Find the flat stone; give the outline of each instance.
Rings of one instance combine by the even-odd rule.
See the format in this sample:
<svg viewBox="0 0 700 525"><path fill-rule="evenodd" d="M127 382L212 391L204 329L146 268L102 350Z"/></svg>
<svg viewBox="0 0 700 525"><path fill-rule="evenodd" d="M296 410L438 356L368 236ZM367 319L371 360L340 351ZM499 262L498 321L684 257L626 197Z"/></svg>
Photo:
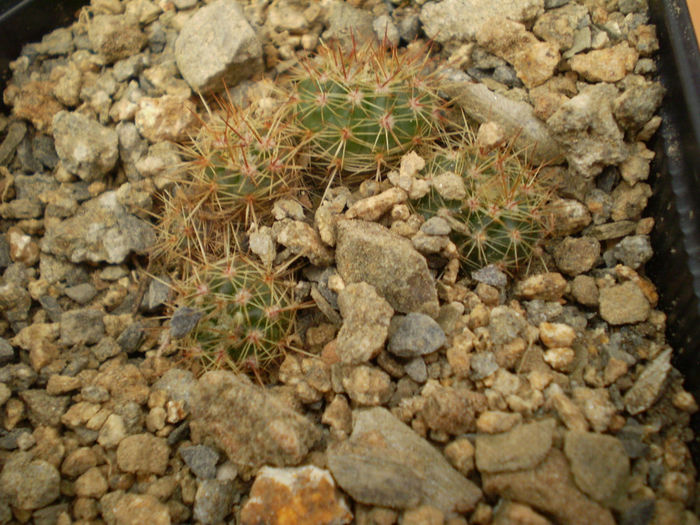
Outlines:
<svg viewBox="0 0 700 525"><path fill-rule="evenodd" d="M523 22L533 19L543 11L544 0L527 0L523 1L505 0L496 0L488 2L482 2L478 0L444 0L440 2L427 2L421 9L420 18L425 32L428 37L442 43L454 40L474 41L478 30L491 18L495 16L502 16L514 21Z"/></svg>
<svg viewBox="0 0 700 525"><path fill-rule="evenodd" d="M553 433L556 423L553 419L547 419L536 422L523 424L507 432L493 435L478 435L476 439L476 468L483 473L491 473L530 469L539 464L547 455L552 446Z"/></svg>
<svg viewBox="0 0 700 525"><path fill-rule="evenodd" d="M26 123L20 120L16 120L9 125L4 139L0 145L0 165L4 165L10 162L17 147L24 138L27 131Z"/></svg>
<svg viewBox="0 0 700 525"><path fill-rule="evenodd" d="M366 282L374 287L380 295L384 297L395 310L402 313L419 312L435 317L440 311L434 279L430 273L425 258L416 251L410 240L394 234L380 224L355 220L340 220L338 224L338 235L336 251L336 262L339 274L347 284L357 282Z"/></svg>
<svg viewBox="0 0 700 525"><path fill-rule="evenodd" d="M631 281L627 281L619 285L601 288L599 292L599 308L601 317L610 324L614 325L618 325L642 322L648 318L651 312L651 305L638 285Z"/></svg>
<svg viewBox="0 0 700 525"><path fill-rule="evenodd" d="M55 396L49 395L45 390L31 389L20 392L19 396L25 404L27 408L27 414L31 423L35 426L49 426L58 427L61 422L61 418L65 412L70 401L70 396Z"/></svg>
<svg viewBox="0 0 700 525"><path fill-rule="evenodd" d="M410 313L405 316L399 318L393 325L394 330L390 338L387 350L398 357L412 358L432 353L445 345L447 339L443 330L433 318L421 313Z"/></svg>
<svg viewBox="0 0 700 525"><path fill-rule="evenodd" d="M358 363L367 362L378 354L383 347L387 337L390 323L393 313L393 309L385 299L378 295L375 288L365 282L348 284L338 295L338 304L344 322L338 333L336 343L336 351L342 363Z"/></svg>
<svg viewBox="0 0 700 525"><path fill-rule="evenodd" d="M264 467L259 471L250 492L250 497L241 510L241 525L248 525L267 523L278 523L282 521L292 524L312 523L322 525L339 525L350 523L353 517L345 500L337 488L329 471L313 466L283 469Z"/></svg>
<svg viewBox="0 0 700 525"><path fill-rule="evenodd" d="M422 503L432 505L446 513L468 512L474 508L481 496L479 488L452 468L442 454L384 408L378 407L357 412L352 435L349 439L331 448L328 452L328 466L337 482L354 500L364 504L401 509L412 508Z"/></svg>
<svg viewBox="0 0 700 525"><path fill-rule="evenodd" d="M669 348L660 354L650 363L646 367L639 376L632 387L625 393L624 400L626 410L632 415L636 415L647 410L656 402L663 390L666 380L671 369L671 361L672 349Z"/></svg>
<svg viewBox="0 0 700 525"><path fill-rule="evenodd" d="M623 500L626 495L630 472L630 462L622 442L613 436L588 432L570 431L566 433L563 450L569 460L576 485L586 494L606 507L614 507Z"/></svg>
<svg viewBox="0 0 700 525"><path fill-rule="evenodd" d="M572 475L565 456L560 450L553 448L545 459L534 469L513 472L493 473L485 473L482 477L483 486L486 494L524 503L555 518L557 522L569 525L614 525L615 521L611 513L581 493L574 483Z"/></svg>
<svg viewBox="0 0 700 525"><path fill-rule="evenodd" d="M183 77L195 92L205 93L215 89L225 83L229 88L263 70L262 46L253 28L248 22L240 5L232 0L218 0L201 8L185 22L175 43L175 56L178 68Z"/></svg>
<svg viewBox="0 0 700 525"><path fill-rule="evenodd" d="M319 426L290 408L285 401L273 393L251 383L231 372L217 371L207 373L201 377L190 398L192 418L190 424L191 435L210 438L221 448L243 476L249 476L263 465L283 467L299 464L310 448L320 436Z"/></svg>

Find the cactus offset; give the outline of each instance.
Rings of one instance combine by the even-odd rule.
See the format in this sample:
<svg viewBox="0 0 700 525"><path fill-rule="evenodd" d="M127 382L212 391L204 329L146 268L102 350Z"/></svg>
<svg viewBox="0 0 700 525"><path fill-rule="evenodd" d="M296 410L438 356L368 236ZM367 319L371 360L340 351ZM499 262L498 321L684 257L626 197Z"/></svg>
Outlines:
<svg viewBox="0 0 700 525"><path fill-rule="evenodd" d="M401 54L395 49L370 43L359 48L354 44L349 54L322 44L316 59L303 61L293 78L294 92L291 107L292 114L300 133L308 143L312 159L329 169L332 176L339 171L345 172L351 182L358 179L354 175L378 170L380 166L394 163L403 152L438 135L437 131L441 126L441 112L445 103L437 96L438 75L430 70L427 54L413 50Z"/></svg>
<svg viewBox="0 0 700 525"><path fill-rule="evenodd" d="M539 169L530 166L508 146L499 147L487 152L479 149L472 137L464 133L456 144L453 139L447 140L448 148L433 148L427 167L428 177L433 178L447 172L456 174L463 180L466 196L462 199L448 199L435 184L426 196L414 203L414 208L426 217L440 215L448 221L452 229L451 238L457 244L464 267L472 269L496 263L506 269L513 269L530 260L538 244L546 234L548 228L541 211L549 196L549 191L538 179Z"/></svg>
<svg viewBox="0 0 700 525"><path fill-rule="evenodd" d="M238 255L225 258L213 264L205 264L198 267L189 278L177 285L178 295L176 306L192 308L200 313L201 317L192 331L179 341L178 345L184 356L191 359L193 367L200 370L229 368L238 371L257 373L267 371L282 358L294 323L295 313L298 306L293 300L291 286L284 271L272 271L245 257Z"/></svg>

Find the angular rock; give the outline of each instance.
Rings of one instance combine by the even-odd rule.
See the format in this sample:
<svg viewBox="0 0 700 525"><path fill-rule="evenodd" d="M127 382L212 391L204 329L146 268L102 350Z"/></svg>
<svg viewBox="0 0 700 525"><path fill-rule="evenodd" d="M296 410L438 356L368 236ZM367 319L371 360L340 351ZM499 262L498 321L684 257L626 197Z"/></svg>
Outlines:
<svg viewBox="0 0 700 525"><path fill-rule="evenodd" d="M668 348L656 357L643 371L639 376L632 387L625 393L624 400L626 410L632 415L636 415L645 411L651 407L659 397L662 391L671 368L671 361L672 349Z"/></svg>
<svg viewBox="0 0 700 525"><path fill-rule="evenodd" d="M337 482L353 499L364 504L403 509L414 507L422 503L431 504L446 513L467 512L473 509L481 496L479 488L452 468L442 454L384 408L378 407L358 412L351 437L328 450L328 466Z"/></svg>
<svg viewBox="0 0 700 525"><path fill-rule="evenodd" d="M545 419L538 422L523 424L505 433L490 435L478 435L476 439L476 468L483 473L491 473L530 469L536 467L547 455L552 446L553 434L556 423L554 419Z"/></svg>
<svg viewBox="0 0 700 525"><path fill-rule="evenodd" d="M194 133L198 122L194 108L188 98L174 95L166 95L156 98L144 97L139 100L138 109L134 118L134 122L140 134L155 144L164 141L171 141L176 142L185 140ZM149 168L153 170L152 164Z"/></svg>
<svg viewBox="0 0 700 525"><path fill-rule="evenodd" d="M25 404L27 408L27 414L31 423L36 427L41 426L47 426L58 427L61 422L61 418L67 409L70 399L68 396L56 396L50 395L44 390L31 389L20 391L19 396Z"/></svg>
<svg viewBox="0 0 700 525"><path fill-rule="evenodd" d="M601 246L598 240L592 237L586 236L578 238L567 237L554 248L554 256L558 269L564 273L571 276L575 276L588 271L593 267L600 255Z"/></svg>
<svg viewBox="0 0 700 525"><path fill-rule="evenodd" d="M328 266L334 262L333 253L323 244L319 235L313 227L306 223L298 220L282 220L275 222L273 229L273 235L278 243L286 247L294 253L308 258L313 265L320 266Z"/></svg>
<svg viewBox="0 0 700 525"><path fill-rule="evenodd" d="M305 467L283 469L264 467L259 471L250 492L250 497L241 510L241 525L251 525L265 523L277 523L281 521L292 523L310 523L328 525L339 525L350 523L353 517L343 497L338 490L329 472L314 466L303 466Z"/></svg>
<svg viewBox="0 0 700 525"><path fill-rule="evenodd" d="M285 466L298 464L320 436L320 427L293 410L279 397L251 383L231 372L218 371L207 373L200 378L192 399L190 428L193 436L211 438L227 455L243 476L251 476L261 465Z"/></svg>
<svg viewBox="0 0 700 525"><path fill-rule="evenodd" d="M622 132L617 125L612 113L612 103L617 95L617 89L611 84L597 84L583 89L580 93L563 104L547 121L549 129L565 151L570 166L583 176L590 178L600 173L605 166L617 164L627 158L627 151Z"/></svg>
<svg viewBox="0 0 700 525"><path fill-rule="evenodd" d="M87 308L67 311L62 313L60 325L60 340L62 345L71 346L77 344L94 344L100 341L104 333L104 325L103 320L104 312L94 309Z"/></svg>
<svg viewBox="0 0 700 525"><path fill-rule="evenodd" d="M651 307L646 297L638 285L631 281L627 281L619 285L601 288L599 294L599 308L601 317L610 324L617 325L635 323L645 321L649 316L651 312Z"/></svg>
<svg viewBox="0 0 700 525"><path fill-rule="evenodd" d="M375 289L367 283L361 282L347 285L338 295L338 303L343 320L343 324L338 333L336 343L336 351L342 363L358 363L367 362L378 354L384 346L393 312L388 302L376 293Z"/></svg>
<svg viewBox="0 0 700 525"><path fill-rule="evenodd" d="M104 14L93 17L88 25L88 38L94 52L102 54L109 63L137 54L143 48L147 41L147 37L141 30L138 23L134 20L118 15Z"/></svg>
<svg viewBox="0 0 700 525"><path fill-rule="evenodd" d="M112 129L101 125L97 121L79 113L60 111L53 119L53 135L55 143L56 152L66 170L88 182L98 180L111 171L114 167L118 158L118 134Z"/></svg>
<svg viewBox="0 0 700 525"><path fill-rule="evenodd" d="M141 474L150 474L163 475L168 465L169 454L170 450L164 438L159 438L147 433L142 433L129 436L120 441L116 454L117 462L120 469L125 472L131 472Z"/></svg>
<svg viewBox="0 0 700 525"><path fill-rule="evenodd" d="M229 87L233 87L241 81L263 70L262 53L262 46L254 30L248 22L240 5L232 0L218 0L201 8L185 22L175 43L175 56L178 68L183 77L195 92L205 93L215 89L225 83Z"/></svg>
<svg viewBox="0 0 700 525"><path fill-rule="evenodd" d="M545 459L533 470L527 470L483 475L482 479L485 494L497 496L527 504L556 518L557 522L569 525L614 525L615 521L611 513L582 494L575 485L565 456L560 450L553 448Z"/></svg>
<svg viewBox="0 0 700 525"><path fill-rule="evenodd" d="M497 0L486 2L482 2L478 0L444 0L440 2L428 2L421 8L420 19L427 36L440 42L445 42L455 40L471 41L475 40L477 32L488 19L495 16L501 16L519 22L524 22L533 19L543 11L544 0L527 0L523 1L511 0Z"/></svg>
<svg viewBox="0 0 700 525"><path fill-rule="evenodd" d="M223 522L225 518L231 511L232 506L235 500L235 492L231 482L227 480L221 481L214 479L209 479L201 481L195 495L195 499L193 511L193 516L198 522L208 525L214 525Z"/></svg>
<svg viewBox="0 0 700 525"><path fill-rule="evenodd" d="M560 60L558 46L553 44L540 41L521 24L500 16L497 16L486 21L476 33L477 41L483 48L508 62L515 68L517 75L528 88L536 87L551 78Z"/></svg>
<svg viewBox="0 0 700 525"><path fill-rule="evenodd" d="M622 442L613 436L588 432L570 431L566 433L563 450L569 460L574 480L579 489L598 502L607 507L616 507L626 495L630 471L630 462Z"/></svg>
<svg viewBox="0 0 700 525"><path fill-rule="evenodd" d="M205 479L213 479L216 475L216 464L219 458L219 454L211 448L204 445L197 445L179 449L179 453L189 468L198 478Z"/></svg>
<svg viewBox="0 0 700 525"><path fill-rule="evenodd" d="M107 505L103 498L101 501L101 507L109 509L109 513L114 517L114 522L123 525L139 525L145 523L152 525L170 525L171 521L170 511L167 506L159 501L156 497L149 494L134 494L128 493L119 496L117 501L112 505ZM108 496L116 493L109 493Z"/></svg>
<svg viewBox="0 0 700 525"><path fill-rule="evenodd" d="M617 260L633 269L637 269L652 257L653 251L650 240L648 235L632 235L624 238L614 247L613 254Z"/></svg>
<svg viewBox="0 0 700 525"><path fill-rule="evenodd" d="M32 510L41 508L50 504L60 496L60 474L54 466L43 460L32 460L32 454L25 452L18 452L11 455L5 462L0 478L0 491L8 500L13 507L23 510Z"/></svg>
<svg viewBox="0 0 700 525"><path fill-rule="evenodd" d="M130 252L145 254L152 250L155 240L154 228L147 222L129 213L124 205L119 202L116 191L109 191L82 204L75 216L48 227L41 246L43 252L66 257L72 262L105 262L117 264L122 262Z"/></svg>
<svg viewBox="0 0 700 525"><path fill-rule="evenodd" d="M475 421L479 413L487 410L487 402L483 393L432 384L425 387L423 391L423 396L426 400L420 414L428 427L432 429L454 435L476 431Z"/></svg>
<svg viewBox="0 0 700 525"><path fill-rule="evenodd" d="M400 357L411 358L429 354L441 348L447 341L444 331L434 319L424 314L418 313L410 313L397 320L387 348L389 352Z"/></svg>
<svg viewBox="0 0 700 525"><path fill-rule="evenodd" d="M578 54L572 57L569 62L572 70L578 73L583 77L590 82L616 82L623 79L627 73L633 71L638 59L638 53L627 42L623 42L612 47L598 50L594 50L584 54Z"/></svg>
<svg viewBox="0 0 700 525"><path fill-rule="evenodd" d="M377 223L354 220L340 220L338 224L338 236L336 250L336 261L339 274L347 284L363 281L373 286L380 295L384 297L395 310L403 313L418 312L437 317L439 307L434 279L430 273L425 258L414 249L410 240L397 235Z"/></svg>
<svg viewBox="0 0 700 525"><path fill-rule="evenodd" d="M371 406L382 405L389 401L393 391L393 385L390 376L382 370L374 366L362 365L353 367L349 372L344 373L342 380L342 384L349 397L356 403L360 405Z"/></svg>

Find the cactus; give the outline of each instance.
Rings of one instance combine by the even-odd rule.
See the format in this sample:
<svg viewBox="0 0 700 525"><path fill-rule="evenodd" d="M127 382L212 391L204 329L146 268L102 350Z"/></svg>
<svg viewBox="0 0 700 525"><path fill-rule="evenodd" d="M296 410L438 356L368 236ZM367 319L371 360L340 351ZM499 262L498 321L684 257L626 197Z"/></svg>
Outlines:
<svg viewBox="0 0 700 525"><path fill-rule="evenodd" d="M371 43L359 48L354 41L349 53L322 44L316 59L303 61L293 76L293 94L290 110L300 134L308 144L312 160L328 168L331 179L337 172L345 172L346 182L358 181L358 175L378 170L383 165L392 164L407 150L438 135L437 130L441 128L444 103L437 94L438 76L434 71L430 71L428 55L422 51L410 50L400 54L395 48L389 49L386 43L378 45Z"/></svg>
<svg viewBox="0 0 700 525"><path fill-rule="evenodd" d="M214 219L239 222L247 225L253 222L265 221L275 199L291 193L299 187L299 167L296 163L297 146L293 143L289 125L282 119L283 114L278 111L267 117L257 117L249 110L239 110L232 102L220 103L222 111L202 127L189 150L189 155L192 159L189 165L192 179L189 183L188 193L194 200L202 201L207 214Z"/></svg>
<svg viewBox="0 0 700 525"><path fill-rule="evenodd" d="M190 277L176 286L178 296L174 309L184 307L195 309L200 317L194 329L179 340L177 346L195 369L203 370L227 368L248 373L253 372L259 377L260 372L269 371L283 356L294 322L297 305L293 300L291 287L284 270L275 271L264 267L241 255L223 258L214 264L200 264Z"/></svg>
<svg viewBox="0 0 700 525"><path fill-rule="evenodd" d="M448 147L436 147L430 152L427 168L428 177L432 179L446 172L457 174L464 182L465 196L461 199L455 199L441 193L440 187L434 183L427 195L413 203L413 208L427 218L438 214L446 219L452 228L451 238L458 247L464 268L473 269L495 263L507 270L516 268L530 260L548 229L541 209L549 197L549 191L538 177L539 169L531 166L509 145L498 147L490 151L480 149L471 135L463 132L459 141L447 138Z"/></svg>

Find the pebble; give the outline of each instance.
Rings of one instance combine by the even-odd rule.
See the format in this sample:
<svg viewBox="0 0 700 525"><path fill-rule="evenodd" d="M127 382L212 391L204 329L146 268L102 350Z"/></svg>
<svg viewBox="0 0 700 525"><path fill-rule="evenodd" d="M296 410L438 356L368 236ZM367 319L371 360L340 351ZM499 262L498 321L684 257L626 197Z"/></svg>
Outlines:
<svg viewBox="0 0 700 525"><path fill-rule="evenodd" d="M150 474L163 475L167 467L170 451L168 446L163 438L159 438L147 433L129 435L120 441L116 452L117 464L122 471L143 474Z"/></svg>
<svg viewBox="0 0 700 525"><path fill-rule="evenodd" d="M32 454L25 452L15 452L7 460L0 475L0 488L6 496L13 507L22 510L30 510L39 509L50 504L60 496L60 475L57 469L48 462L38 459L32 459Z"/></svg>
<svg viewBox="0 0 700 525"><path fill-rule="evenodd" d="M155 497L148 494L137 494L126 493L117 496L118 500L110 507L116 523L127 525L138 525L145 522L155 525L170 525L171 521L170 511L166 505L162 503ZM106 502L101 502L102 509L106 507Z"/></svg>
<svg viewBox="0 0 700 525"><path fill-rule="evenodd" d="M621 284L601 288L599 292L599 309L601 317L606 321L612 325L618 325L642 322L648 319L651 312L651 307L646 297L639 287L633 281L628 281Z"/></svg>
<svg viewBox="0 0 700 525"><path fill-rule="evenodd" d="M653 256L653 252L649 236L645 235L631 235L623 238L613 249L613 255L624 265L636 270Z"/></svg>
<svg viewBox="0 0 700 525"><path fill-rule="evenodd" d="M212 479L216 477L216 465L219 459L219 455L216 451L209 447L204 445L197 445L188 447L181 448L179 452L181 456L194 475L201 479Z"/></svg>
<svg viewBox="0 0 700 525"><path fill-rule="evenodd" d="M360 365L352 368L342 379L342 384L349 397L356 403L367 406L374 406L386 404L393 392L393 385L391 381L391 377L383 371L373 366Z"/></svg>
<svg viewBox="0 0 700 525"><path fill-rule="evenodd" d="M348 284L338 295L338 305L344 321L337 335L336 346L336 351L342 363L360 363L367 362L378 354L383 348L388 335L389 325L394 311L387 301L378 294L374 287L364 282Z"/></svg>
<svg viewBox="0 0 700 525"><path fill-rule="evenodd" d="M392 319L392 331L387 348L389 352L400 357L409 358L417 357L435 352L445 344L447 340L444 332L438 323L431 317L424 314L412 312L402 317Z"/></svg>
<svg viewBox="0 0 700 525"><path fill-rule="evenodd" d="M670 359L671 360L672 351L669 347L661 353L650 363L646 367L629 390L625 393L624 400L626 410L632 415L641 413L649 409L658 398L661 393L667 377L671 369Z"/></svg>
<svg viewBox="0 0 700 525"><path fill-rule="evenodd" d="M221 481L214 479L205 479L200 482L196 492L193 511L193 516L198 522L208 525L213 525L222 522L230 512L235 498L235 493L232 485L230 481Z"/></svg>
<svg viewBox="0 0 700 525"><path fill-rule="evenodd" d="M572 70L580 74L582 77L590 82L616 82L623 79L626 74L634 70L638 57L637 51L630 47L627 42L623 42L612 47L604 49L591 51L587 53L574 55L569 61Z"/></svg>
<svg viewBox="0 0 700 525"><path fill-rule="evenodd" d="M577 238L567 237L555 247L554 254L557 268L567 275L576 276L588 271L593 268L598 259L601 250L600 243L597 239L587 236Z"/></svg>
<svg viewBox="0 0 700 525"><path fill-rule="evenodd" d="M291 524L311 523L340 525L350 523L353 516L344 498L340 493L329 471L312 466L286 469L263 467L259 472L251 489L250 498L241 510L241 524L275 523L281 520Z"/></svg>

